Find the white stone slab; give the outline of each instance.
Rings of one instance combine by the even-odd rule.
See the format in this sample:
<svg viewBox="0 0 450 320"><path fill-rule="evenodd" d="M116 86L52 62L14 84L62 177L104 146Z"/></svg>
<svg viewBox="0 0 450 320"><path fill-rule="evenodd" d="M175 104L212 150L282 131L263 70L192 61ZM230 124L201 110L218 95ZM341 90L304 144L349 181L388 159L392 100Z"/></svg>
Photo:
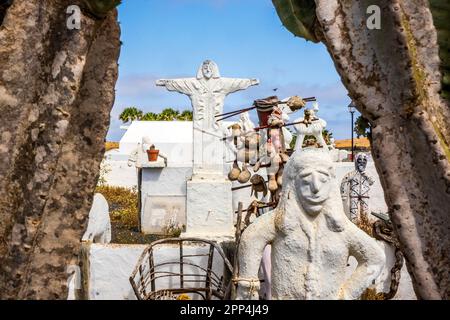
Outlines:
<svg viewBox="0 0 450 320"><path fill-rule="evenodd" d="M141 189L143 195L159 195L163 196L174 195L186 195L186 181L189 180L192 174L192 167L169 167L165 168L156 169L158 168L149 169L147 168L142 170L142 184Z"/></svg>
<svg viewBox="0 0 450 320"><path fill-rule="evenodd" d="M139 258L146 246L142 245L92 244L90 249L89 260L90 265L89 278L89 300L135 300L136 298L130 283L129 278Z"/></svg>
<svg viewBox="0 0 450 320"><path fill-rule="evenodd" d="M153 196L147 195L144 200L141 215L141 224L142 232L148 234L168 234L169 230L182 229L186 224L186 196L182 195L175 195Z"/></svg>
<svg viewBox="0 0 450 320"><path fill-rule="evenodd" d="M128 156L123 160L116 160L112 159L111 155L108 151L106 158L103 162L102 166L106 167L105 173L103 176L106 185L119 187L132 188L137 188L137 171L134 165L130 166L128 164ZM119 154L113 154L113 158L117 158Z"/></svg>
<svg viewBox="0 0 450 320"><path fill-rule="evenodd" d="M219 180L192 180L187 182L187 215L186 232L185 237L199 237L211 239L215 239L234 238L234 228L233 219L234 215L232 203L232 199L231 182L224 178Z"/></svg>
<svg viewBox="0 0 450 320"><path fill-rule="evenodd" d="M146 153L140 153L137 160L136 165L137 168L163 168L167 166L167 164L165 160L163 158L159 157L158 158L156 161L149 161Z"/></svg>

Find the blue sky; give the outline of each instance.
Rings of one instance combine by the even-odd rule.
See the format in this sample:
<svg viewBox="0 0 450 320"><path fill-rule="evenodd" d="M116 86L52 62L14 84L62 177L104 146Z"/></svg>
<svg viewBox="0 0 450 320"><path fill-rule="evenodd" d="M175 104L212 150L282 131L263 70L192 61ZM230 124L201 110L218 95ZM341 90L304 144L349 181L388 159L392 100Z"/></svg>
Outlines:
<svg viewBox="0 0 450 320"><path fill-rule="evenodd" d="M258 78L261 85L228 96L225 102L225 112L252 105L253 100L275 94L282 98L293 95L299 95L303 97L316 96L320 104L319 115L328 122L328 127L337 139L350 138L350 116L346 107L350 101L324 45L312 43L300 38L295 37L283 27L270 0L126 0L119 6L119 17L121 28L123 45L119 62L119 78L116 88L116 100L111 116L111 124L107 140L118 141L125 131L119 128L121 124L117 117L125 107L136 106L146 112L150 111L158 112L167 107L183 110L191 108L189 97L154 86L155 80L161 78L191 77L195 75L201 62L207 59L214 60L219 66L221 75L227 77ZM256 114L252 114L252 118L256 121ZM276 94L271 90L278 87Z"/></svg>

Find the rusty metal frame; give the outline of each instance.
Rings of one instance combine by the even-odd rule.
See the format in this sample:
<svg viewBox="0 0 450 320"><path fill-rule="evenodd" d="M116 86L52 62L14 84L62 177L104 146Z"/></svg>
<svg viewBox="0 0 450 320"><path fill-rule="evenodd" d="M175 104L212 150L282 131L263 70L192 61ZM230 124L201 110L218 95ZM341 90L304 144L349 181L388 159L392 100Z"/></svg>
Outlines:
<svg viewBox="0 0 450 320"><path fill-rule="evenodd" d="M219 276L213 270L214 253L217 252L224 262L225 269L233 275L233 268L220 246L214 242L197 238L170 238L158 240L152 243L145 249L140 257L134 270L129 279L134 292L138 300L157 300L165 298L171 298L174 294L191 293L197 294L205 300L210 300L214 298L221 299L226 299L230 297L231 283L224 285L224 275ZM179 260L167 261L160 263L155 262L153 252L154 248L166 244L178 244L179 248ZM194 243L205 245L209 245L209 249L208 253L194 254L183 255L184 243ZM167 277L172 278L179 278L180 284L180 288L156 288L156 280ZM186 257L208 257L206 268L190 261L186 261ZM169 266L174 265L179 267L180 272L162 271L157 269L162 266ZM204 281L205 285L202 287L188 287L189 283L198 283ZM184 266L195 267L196 270L190 273L184 273Z"/></svg>

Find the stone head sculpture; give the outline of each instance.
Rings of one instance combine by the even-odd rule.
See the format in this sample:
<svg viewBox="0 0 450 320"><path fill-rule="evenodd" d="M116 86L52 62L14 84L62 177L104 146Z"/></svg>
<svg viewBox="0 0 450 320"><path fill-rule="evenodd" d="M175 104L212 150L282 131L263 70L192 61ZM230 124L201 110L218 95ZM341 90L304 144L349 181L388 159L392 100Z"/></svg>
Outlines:
<svg viewBox="0 0 450 320"><path fill-rule="evenodd" d="M200 80L200 79L204 79L208 80L212 78L215 79L220 78L219 68L218 67L216 63L210 60L205 60L200 67L197 74L197 79Z"/></svg>
<svg viewBox="0 0 450 320"><path fill-rule="evenodd" d="M292 161L288 162L285 171L288 176L287 182L291 181L295 190L302 206L305 212L309 215L316 215L321 212L325 203L329 198L332 190L335 174L333 164L329 153L315 148L307 148L299 152L295 152Z"/></svg>
<svg viewBox="0 0 450 320"><path fill-rule="evenodd" d="M367 155L364 153L358 153L355 158L355 169L360 173L366 172L365 171L368 160Z"/></svg>

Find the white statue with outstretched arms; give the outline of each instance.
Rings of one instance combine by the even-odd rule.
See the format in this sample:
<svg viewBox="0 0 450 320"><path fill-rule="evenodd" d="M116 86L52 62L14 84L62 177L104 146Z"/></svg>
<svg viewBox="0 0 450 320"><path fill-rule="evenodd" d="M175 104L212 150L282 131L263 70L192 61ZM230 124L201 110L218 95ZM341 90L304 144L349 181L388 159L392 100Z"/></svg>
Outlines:
<svg viewBox="0 0 450 320"><path fill-rule="evenodd" d="M163 86L170 91L175 91L186 95L190 98L193 109L194 135L194 175L223 175L224 144L221 138L226 130L216 120L215 116L223 113L224 100L227 95L237 91L243 90L260 82L256 79L250 79L228 78L220 77L219 69L215 62L207 60L202 63L199 69L196 77L191 78L171 79L161 79L156 81L156 85Z"/></svg>

